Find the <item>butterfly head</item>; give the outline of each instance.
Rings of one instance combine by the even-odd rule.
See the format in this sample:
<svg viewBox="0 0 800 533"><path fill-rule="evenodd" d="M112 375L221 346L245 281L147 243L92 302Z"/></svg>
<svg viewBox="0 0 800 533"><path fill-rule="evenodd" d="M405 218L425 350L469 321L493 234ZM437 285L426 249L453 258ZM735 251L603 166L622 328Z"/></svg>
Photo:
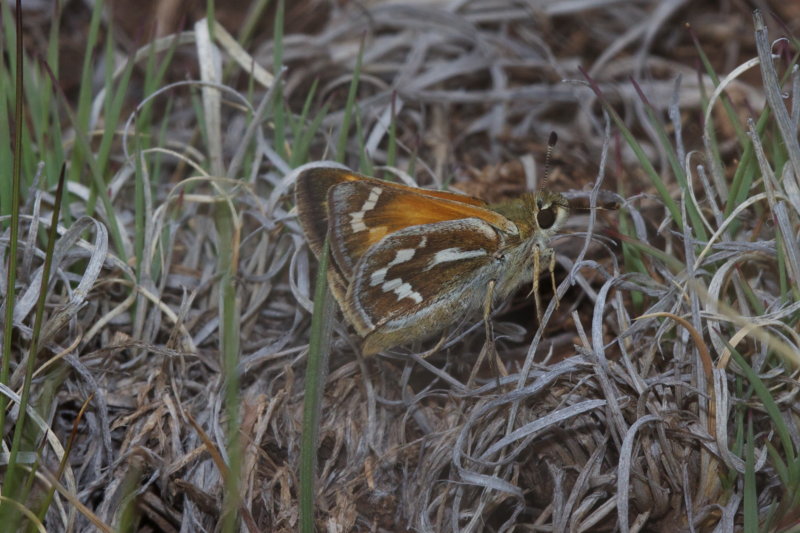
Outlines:
<svg viewBox="0 0 800 533"><path fill-rule="evenodd" d="M569 203L563 195L544 189L542 189L534 193L526 193L517 199L493 207L492 208L514 222L519 232L520 240L534 239L543 244L561 228L569 215Z"/></svg>

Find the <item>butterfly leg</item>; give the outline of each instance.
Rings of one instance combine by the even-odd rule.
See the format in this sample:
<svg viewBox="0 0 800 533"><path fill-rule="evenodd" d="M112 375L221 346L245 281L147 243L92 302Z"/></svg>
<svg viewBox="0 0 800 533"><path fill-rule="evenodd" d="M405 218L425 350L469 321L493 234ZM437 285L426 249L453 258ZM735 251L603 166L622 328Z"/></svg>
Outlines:
<svg viewBox="0 0 800 533"><path fill-rule="evenodd" d="M553 292L553 297L556 301L556 309L559 305L559 301L557 293L557 287L555 279L554 272L556 264L556 258L555 253L552 249L551 251L549 269Z"/></svg>
<svg viewBox="0 0 800 533"><path fill-rule="evenodd" d="M490 280L488 284L483 307L483 315L485 327L487 341L491 341L493 337L493 330L490 318L494 294L494 289L496 284L495 280Z"/></svg>
<svg viewBox="0 0 800 533"><path fill-rule="evenodd" d="M494 344L493 326L491 320L492 305L494 297L494 292L496 284L495 279L488 282L483 309L483 316L485 328L485 339L483 348L471 375L468 383L472 384L482 363L484 357L488 358L489 364L496 377L496 385L499 390L500 384L499 377L501 374L506 375L505 369L500 366L499 357Z"/></svg>
<svg viewBox="0 0 800 533"><path fill-rule="evenodd" d="M538 321L541 326L543 318L542 305L539 289L539 275L541 267L541 263L540 248L536 245L533 250L533 285L532 290L534 297Z"/></svg>

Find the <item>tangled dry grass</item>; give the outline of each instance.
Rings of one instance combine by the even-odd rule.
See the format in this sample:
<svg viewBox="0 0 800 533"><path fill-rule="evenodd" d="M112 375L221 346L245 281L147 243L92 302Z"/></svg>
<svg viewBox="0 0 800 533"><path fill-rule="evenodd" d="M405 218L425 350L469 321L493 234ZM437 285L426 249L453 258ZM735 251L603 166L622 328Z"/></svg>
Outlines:
<svg viewBox="0 0 800 533"><path fill-rule="evenodd" d="M302 429L306 354L316 266L294 216L291 189L298 163L333 157L360 45L364 42L356 120L345 147L349 165L384 165L390 158L387 138L396 127L398 166L427 186L451 186L494 201L536 186L545 138L559 133L548 186L596 207L599 194L618 197L620 213L593 209L573 215L568 234L553 243L558 252L558 286L539 328L531 300L522 294L494 313L499 371L480 361L484 327L466 321L431 358L415 354L429 345L400 348L391 356L362 359L357 340L343 323L336 328L320 410L316 498L317 528L329 531L729 531L743 529L748 472L755 472L757 516L774 531L785 531L798 520L776 454L791 471L799 440L797 408L798 216L798 77L773 89L790 91L787 128L770 130L785 148L760 150L757 120L765 105L784 106L748 59L759 57L750 7L709 2L558 2L534 4L505 0L467 2L371 3L334 7L319 33L283 36L280 94L274 81L275 42L266 39L247 54L202 21L179 38L160 41L199 81L167 83L132 108L110 153L109 210L83 181L73 181L60 240L35 385L42 418L54 437L42 449L42 470L54 471L66 455L61 491L44 522L53 532L115 527L133 510L138 531L214 531L222 518L231 467L241 466L238 511L243 531L294 531L298 526L298 467ZM25 209L16 306L15 370L3 394L10 396L21 386L42 257L36 238L52 202L51 194L32 186ZM742 151L740 133L724 112L717 81L700 68L684 20L689 22L720 76L741 131L754 133L753 174L733 206L729 201ZM615 109L667 189L676 217L604 109ZM144 150L134 134L146 108L159 119ZM232 450L225 430L231 402L237 403L239 450ZM797 21L795 7L773 3L780 20ZM89 124L101 130L108 118L99 104ZM223 354L233 345L238 357L233 368ZM675 159L689 180L683 188L676 174ZM309 114L300 113L316 82ZM237 339L224 338L230 316ZM773 405L788 429L776 428Z"/></svg>

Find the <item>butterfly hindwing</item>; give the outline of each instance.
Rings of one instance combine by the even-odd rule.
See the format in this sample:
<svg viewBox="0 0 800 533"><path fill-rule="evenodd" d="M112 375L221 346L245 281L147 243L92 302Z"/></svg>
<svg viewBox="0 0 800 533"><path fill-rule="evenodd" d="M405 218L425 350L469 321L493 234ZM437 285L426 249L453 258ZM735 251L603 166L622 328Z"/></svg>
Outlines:
<svg viewBox="0 0 800 533"><path fill-rule="evenodd" d="M415 336L422 338L461 319L468 310L474 308L476 300L483 301L488 280L495 276L503 261L496 256L505 238L482 219L468 218L438 222L404 229L389 235L367 251L357 264L344 307L349 320L355 325L358 332L374 345L386 345L387 339L407 337L409 328L414 328ZM466 231L470 236L469 242L463 239ZM464 279L464 272L469 272L470 279ZM365 345L365 354L370 352Z"/></svg>

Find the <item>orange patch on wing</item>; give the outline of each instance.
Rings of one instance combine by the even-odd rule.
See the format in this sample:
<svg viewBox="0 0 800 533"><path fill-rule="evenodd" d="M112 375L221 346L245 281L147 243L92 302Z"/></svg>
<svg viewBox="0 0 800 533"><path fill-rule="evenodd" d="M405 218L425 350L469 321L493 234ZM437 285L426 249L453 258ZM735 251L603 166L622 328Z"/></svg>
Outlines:
<svg viewBox="0 0 800 533"><path fill-rule="evenodd" d="M469 218L478 218L507 233L516 234L517 230L516 226L504 216L490 210L482 203L465 203L461 201L434 197L428 194L429 191L416 189L414 193L392 195L387 199L383 199L381 213L368 217L370 221L375 220L375 226L380 225L386 226L389 234L409 226L435 223L447 220L455 220Z"/></svg>

